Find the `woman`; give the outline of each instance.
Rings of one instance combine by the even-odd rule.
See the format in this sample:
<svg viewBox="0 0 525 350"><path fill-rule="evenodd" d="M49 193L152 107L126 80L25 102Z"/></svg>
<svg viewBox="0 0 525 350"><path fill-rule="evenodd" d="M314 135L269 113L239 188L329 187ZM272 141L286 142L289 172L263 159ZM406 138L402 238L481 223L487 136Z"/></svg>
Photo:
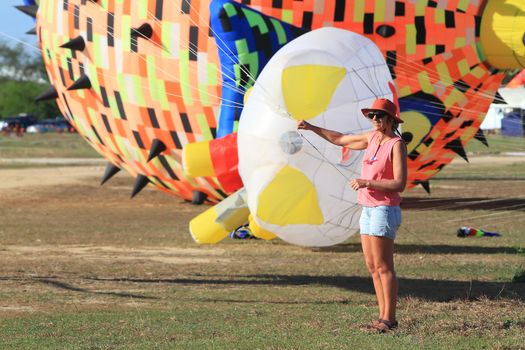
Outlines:
<svg viewBox="0 0 525 350"><path fill-rule="evenodd" d="M379 308L379 318L371 326L381 332L386 332L397 327L396 314L397 294L398 286L394 268L394 262L393 255L396 232L401 222L401 214L399 205L401 200L400 194L405 188L407 179L406 150L405 144L396 134L398 124L404 122L399 117L394 103L387 99L380 98L375 100L371 108L362 109L362 113L372 121L373 131L357 135L348 135L314 126L303 120L297 122L298 129L311 130L333 144L355 150L361 150L366 149L362 167L361 178L351 180L350 185L353 189L358 191L358 202L363 208L360 221L361 242L366 264L372 277Z"/></svg>

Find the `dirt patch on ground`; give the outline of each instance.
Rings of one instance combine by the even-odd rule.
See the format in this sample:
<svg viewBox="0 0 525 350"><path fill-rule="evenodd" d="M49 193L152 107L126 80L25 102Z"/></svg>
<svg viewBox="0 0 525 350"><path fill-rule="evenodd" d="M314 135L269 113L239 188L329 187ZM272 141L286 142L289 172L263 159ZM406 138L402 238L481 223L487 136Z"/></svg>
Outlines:
<svg viewBox="0 0 525 350"><path fill-rule="evenodd" d="M149 248L145 247L139 248L129 248L105 246L69 246L65 245L57 246L42 245L40 246L9 246L2 249L2 254L6 259L25 258L33 259L44 255L58 263L62 260L69 260L74 259L87 261L91 263L96 263L97 261L126 262L134 263L138 261L146 261L159 262L167 264L193 264L226 263L230 261L229 259L222 257L225 253L224 249L217 248L213 250L205 250L193 248L180 248L176 247L158 248L159 247Z"/></svg>
<svg viewBox="0 0 525 350"><path fill-rule="evenodd" d="M82 183L89 177L101 177L105 167L99 166L71 166L63 167L41 168L11 169L0 169L0 190L8 190L21 188L36 187L64 185Z"/></svg>

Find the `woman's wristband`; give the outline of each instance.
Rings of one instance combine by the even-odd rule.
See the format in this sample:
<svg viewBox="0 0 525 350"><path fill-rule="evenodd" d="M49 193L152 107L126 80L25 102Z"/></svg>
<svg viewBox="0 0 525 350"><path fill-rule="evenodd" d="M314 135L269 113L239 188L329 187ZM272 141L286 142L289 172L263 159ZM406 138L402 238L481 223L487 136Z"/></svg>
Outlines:
<svg viewBox="0 0 525 350"><path fill-rule="evenodd" d="M366 180L365 185L366 188L370 188L371 184L369 180Z"/></svg>

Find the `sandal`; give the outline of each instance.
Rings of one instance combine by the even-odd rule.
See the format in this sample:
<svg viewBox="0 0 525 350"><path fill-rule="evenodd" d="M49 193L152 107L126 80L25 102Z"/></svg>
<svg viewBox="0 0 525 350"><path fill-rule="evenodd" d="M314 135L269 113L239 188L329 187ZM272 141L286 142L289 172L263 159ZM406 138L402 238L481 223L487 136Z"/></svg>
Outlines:
<svg viewBox="0 0 525 350"><path fill-rule="evenodd" d="M372 321L372 323L363 324L358 326L359 329L366 332L377 332L377 328L380 323L381 323L382 319L380 318L377 319Z"/></svg>
<svg viewBox="0 0 525 350"><path fill-rule="evenodd" d="M375 327L377 331L378 331L381 333L386 333L397 328L398 326L398 322L396 321L392 321L381 319Z"/></svg>

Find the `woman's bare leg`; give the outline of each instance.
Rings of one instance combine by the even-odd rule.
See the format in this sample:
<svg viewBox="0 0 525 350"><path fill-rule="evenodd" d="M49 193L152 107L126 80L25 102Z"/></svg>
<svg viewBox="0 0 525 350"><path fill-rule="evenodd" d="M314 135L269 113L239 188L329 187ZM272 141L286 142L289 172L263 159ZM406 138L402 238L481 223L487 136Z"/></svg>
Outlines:
<svg viewBox="0 0 525 350"><path fill-rule="evenodd" d="M377 299L379 311L379 318L382 319L385 314L385 298L383 289L383 285L381 281L379 272L375 263L374 252L376 250L373 246L375 243L373 239L377 237L366 235L361 235L362 248L365 260L366 265L371 275L373 280L373 284L375 291Z"/></svg>
<svg viewBox="0 0 525 350"><path fill-rule="evenodd" d="M378 237L370 236L371 243L369 247L372 251L373 263L377 272L380 281L384 304L383 312L380 318L391 321L396 321L396 311L398 291L398 284L394 268L394 261L393 257L394 249L394 241L385 237Z"/></svg>

